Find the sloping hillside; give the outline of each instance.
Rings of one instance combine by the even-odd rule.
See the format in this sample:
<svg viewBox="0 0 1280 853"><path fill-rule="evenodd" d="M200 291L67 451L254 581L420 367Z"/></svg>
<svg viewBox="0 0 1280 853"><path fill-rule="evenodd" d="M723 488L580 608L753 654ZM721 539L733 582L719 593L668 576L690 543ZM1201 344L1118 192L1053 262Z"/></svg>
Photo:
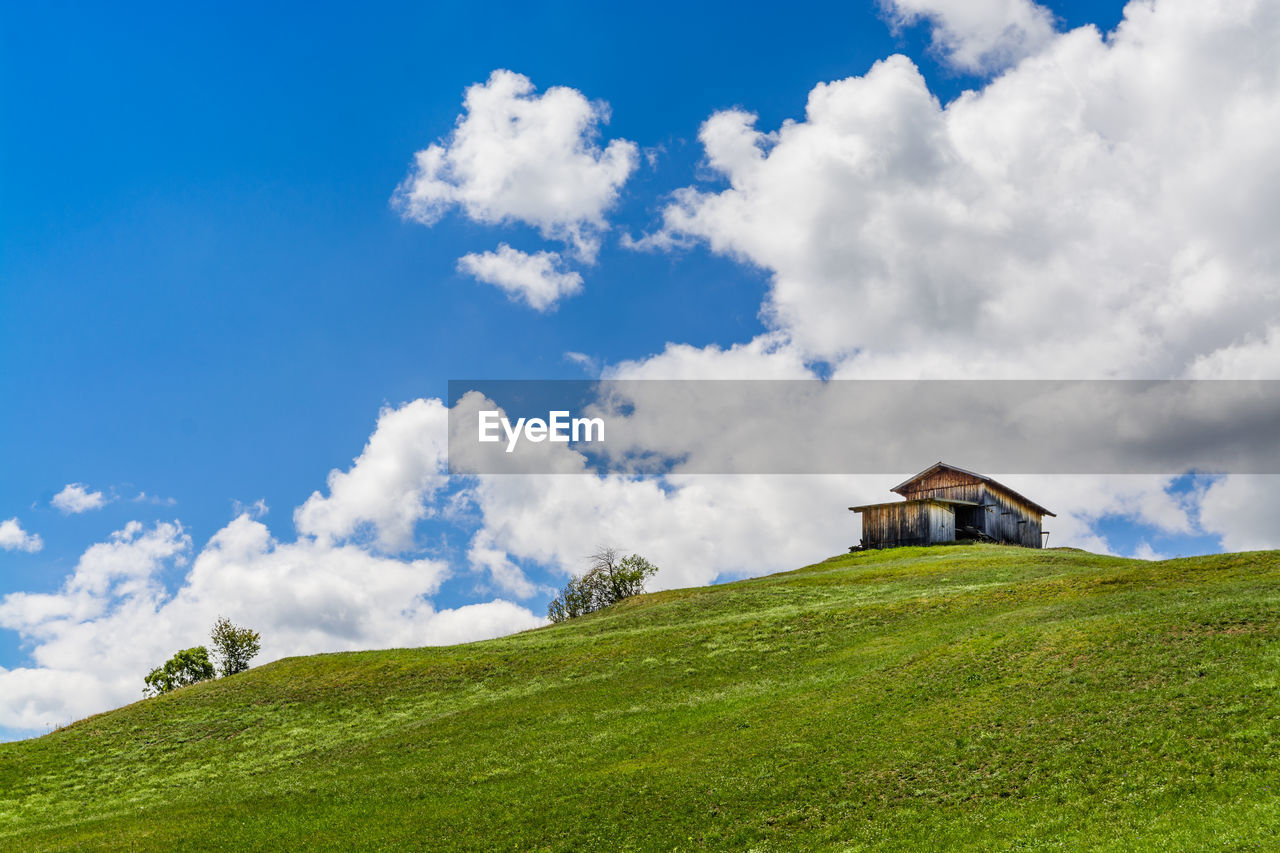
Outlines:
<svg viewBox="0 0 1280 853"><path fill-rule="evenodd" d="M906 549L842 556L798 571L739 583L642 596L599 614L533 632L473 645L294 658L92 718L37 740L0 746L0 849L491 849L495 850L806 849L1276 849L1280 840L1280 551L1144 563L1072 551L976 546Z"/></svg>

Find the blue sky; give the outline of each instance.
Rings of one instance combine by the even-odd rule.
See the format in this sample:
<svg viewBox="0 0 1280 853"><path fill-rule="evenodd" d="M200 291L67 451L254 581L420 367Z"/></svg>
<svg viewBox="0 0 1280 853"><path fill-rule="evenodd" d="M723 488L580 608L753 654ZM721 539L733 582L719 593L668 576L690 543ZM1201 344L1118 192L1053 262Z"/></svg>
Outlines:
<svg viewBox="0 0 1280 853"><path fill-rule="evenodd" d="M280 543L297 539L292 512L362 452L384 407L444 396L449 378L578 378L602 366L645 363L676 343L712 354L777 334L769 359L794 346L796 360L828 375L863 365L847 352L889 353L855 334L835 348L802 322L807 303L763 310L795 272L771 249L713 225L663 231L673 193L689 186L706 195L736 189L752 205L745 183L711 164L698 130L718 110L746 109L764 132L805 119L805 101L818 83L865 76L880 59L904 53L942 106L1049 50L1047 38L976 69L931 42L947 29L948 3L899 4L897 14L924 9L915 24L893 26L893 7L868 4L657 4L638 9L607 4L373 4L359 10L313 3L239 8L29 4L0 11L0 395L0 520L14 518L43 548L0 550L0 593L59 594L89 548L130 523L178 522L190 542L185 557L159 564L150 580L175 595L204 544L256 500L271 508L261 520ZM610 204L596 262L582 262L528 221L479 222L455 205L430 227L405 218L391 200L418 151L449 140L469 86L484 83L497 68L526 75L538 91L561 85L608 105L609 119L588 146L629 139L641 154ZM412 548L378 553L402 560L429 558L452 567L429 599L438 611L515 594L466 566L475 531L493 529L492 544L540 590L517 601L537 616L569 560L553 548L498 530L482 497L476 505L423 511ZM1216 365L1272 363L1267 310L1244 323L1224 307L1210 336L1171 321L1135 344L1116 361L1128 375L1201 376ZM1157 520L1199 487L1180 479L1080 515L1077 540L1129 554L1143 541L1163 555L1219 549L1225 533L1199 525L1199 506L1188 509L1191 526ZM584 279L581 291L540 312L457 270L460 256L492 250L501 242L527 253L556 250ZM1019 3L1010 6L1049 10L1054 39L1088 23L1110 33L1122 19L1121 3ZM13 672L51 666L38 656L47 634L11 620L0 632L0 667ZM707 582L784 567L737 558L709 572L672 575L671 583ZM52 506L54 496L75 482L104 495L102 508L69 514ZM678 236L681 249L638 251L620 245L619 236ZM1199 270L1246 260L1248 246L1219 256L1211 233ZM1134 237L1147 256L1114 260L1116 269L1137 268L1164 250ZM14 711L0 725L12 737L40 726ZM1092 272L1103 278L1118 250L1099 243ZM1133 91L1163 98L1156 81L1134 75ZM1173 174L1185 151L1149 152ZM45 715L85 710L53 696ZM1080 377L1117 374L1080 362ZM920 341L959 332L920 327ZM1183 11L1175 2L1158 10L1176 22ZM359 646L358 631L332 647ZM900 356L927 351L908 340ZM1149 304L1134 295L1135 318Z"/></svg>

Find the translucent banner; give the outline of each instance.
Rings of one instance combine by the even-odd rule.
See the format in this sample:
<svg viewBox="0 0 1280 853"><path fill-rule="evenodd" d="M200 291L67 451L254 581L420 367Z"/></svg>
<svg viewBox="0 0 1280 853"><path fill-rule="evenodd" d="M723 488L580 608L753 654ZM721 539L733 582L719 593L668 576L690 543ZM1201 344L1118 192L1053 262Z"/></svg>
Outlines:
<svg viewBox="0 0 1280 853"><path fill-rule="evenodd" d="M575 473L674 474L884 474L915 470L943 458L973 469L1015 473L1280 473L1280 381L830 380L459 380L450 382L449 465L455 474Z"/></svg>

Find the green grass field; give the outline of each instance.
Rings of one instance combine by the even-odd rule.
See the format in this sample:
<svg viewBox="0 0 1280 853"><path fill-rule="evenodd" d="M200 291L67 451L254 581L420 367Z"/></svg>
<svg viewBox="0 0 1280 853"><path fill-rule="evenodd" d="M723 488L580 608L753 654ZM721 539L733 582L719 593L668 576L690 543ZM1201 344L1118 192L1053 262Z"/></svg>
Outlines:
<svg viewBox="0 0 1280 853"><path fill-rule="evenodd" d="M288 659L98 716L35 740L0 745L0 849L669 850L1277 850L1280 835L1280 552L1219 555L1149 563L1061 550L959 545L844 555L798 571L738 583L653 594L550 628L466 646L351 653Z"/></svg>

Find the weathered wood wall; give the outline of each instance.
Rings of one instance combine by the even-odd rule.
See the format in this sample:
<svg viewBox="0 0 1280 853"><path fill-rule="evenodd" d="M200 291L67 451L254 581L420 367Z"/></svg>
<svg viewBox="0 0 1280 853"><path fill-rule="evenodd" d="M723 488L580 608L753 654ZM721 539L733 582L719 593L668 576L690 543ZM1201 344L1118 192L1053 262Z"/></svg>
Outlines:
<svg viewBox="0 0 1280 853"><path fill-rule="evenodd" d="M930 544L955 541L955 518L954 511L949 507L943 504L930 502L926 505L929 522L929 540Z"/></svg>
<svg viewBox="0 0 1280 853"><path fill-rule="evenodd" d="M927 500L913 500L868 507L862 509L862 545L867 548L881 548L911 545L923 545L954 541L955 537L954 514L947 506Z"/></svg>
<svg viewBox="0 0 1280 853"><path fill-rule="evenodd" d="M996 539L1038 549L1042 544L1040 512L1025 502L999 489L985 488L983 495L983 502L987 525L986 534Z"/></svg>
<svg viewBox="0 0 1280 853"><path fill-rule="evenodd" d="M911 484L900 492L907 500L930 497L981 502L981 496L985 488L985 482L968 474L948 469L944 469Z"/></svg>

